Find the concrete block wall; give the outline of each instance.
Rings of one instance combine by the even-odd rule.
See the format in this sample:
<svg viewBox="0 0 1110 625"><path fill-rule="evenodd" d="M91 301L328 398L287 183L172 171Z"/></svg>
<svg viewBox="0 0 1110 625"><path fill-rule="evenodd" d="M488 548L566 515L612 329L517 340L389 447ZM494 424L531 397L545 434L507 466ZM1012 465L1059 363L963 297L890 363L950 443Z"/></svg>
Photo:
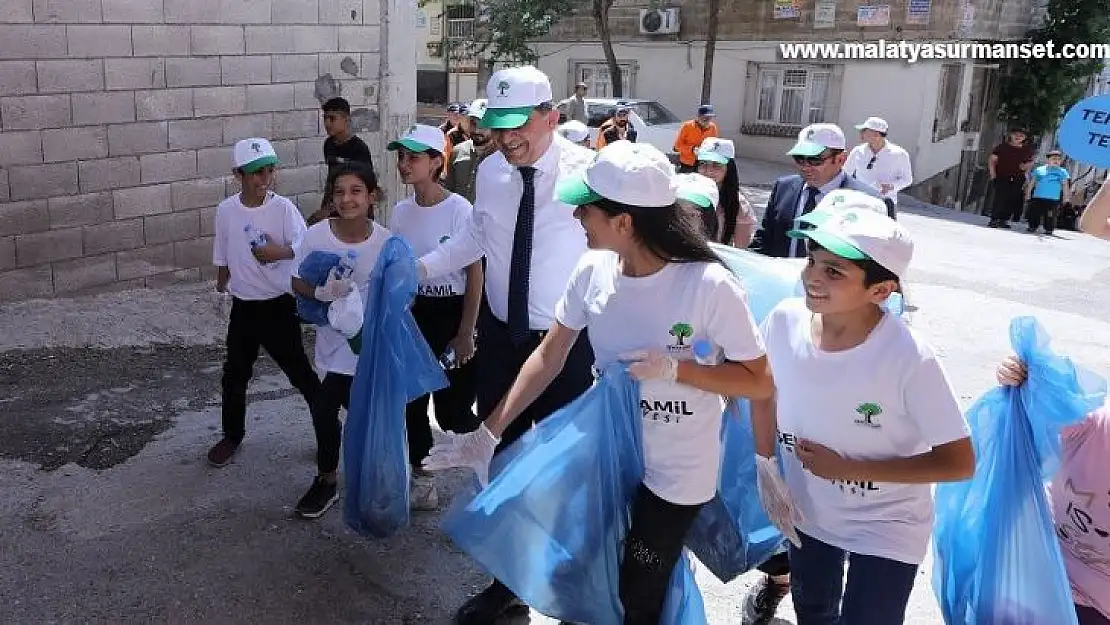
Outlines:
<svg viewBox="0 0 1110 625"><path fill-rule="evenodd" d="M294 199L306 215L318 206L326 169L322 164L323 128L318 106L322 100L339 94L351 100L360 133L373 148L382 146L380 119L407 124L415 109L395 100L390 104L380 98L384 68L415 77L415 58L383 62L384 23L411 29L411 19L382 19L397 0L0 0L0 302L113 288L159 285L210 276L212 224L215 204L238 189L231 174L231 146L239 139L257 135L272 138L281 158L277 191Z"/></svg>

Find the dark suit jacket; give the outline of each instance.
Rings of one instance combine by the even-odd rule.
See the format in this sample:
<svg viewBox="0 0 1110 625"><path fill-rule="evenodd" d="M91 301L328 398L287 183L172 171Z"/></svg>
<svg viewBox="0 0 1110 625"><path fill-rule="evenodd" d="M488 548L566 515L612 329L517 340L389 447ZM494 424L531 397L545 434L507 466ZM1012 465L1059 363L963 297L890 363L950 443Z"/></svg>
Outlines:
<svg viewBox="0 0 1110 625"><path fill-rule="evenodd" d="M785 234L794 227L797 209L805 184L801 176L797 174L780 178L774 183L761 225L754 238L751 249L765 255L775 257L787 257L790 249L791 239ZM860 191L877 198L882 199L875 189L845 174L839 187Z"/></svg>

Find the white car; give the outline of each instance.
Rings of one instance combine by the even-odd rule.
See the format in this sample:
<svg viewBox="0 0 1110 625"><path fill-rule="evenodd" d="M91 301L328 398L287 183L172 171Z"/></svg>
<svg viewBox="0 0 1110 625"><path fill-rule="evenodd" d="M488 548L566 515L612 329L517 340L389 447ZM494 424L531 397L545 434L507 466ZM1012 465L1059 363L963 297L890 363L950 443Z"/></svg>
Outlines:
<svg viewBox="0 0 1110 625"><path fill-rule="evenodd" d="M657 101L636 99L592 98L586 98L588 120L587 125L590 129L591 142L596 142L599 127L613 116L619 102L631 108L629 119L637 133L637 142L648 143L656 147L662 152L676 159L677 155L673 149L682 121Z"/></svg>

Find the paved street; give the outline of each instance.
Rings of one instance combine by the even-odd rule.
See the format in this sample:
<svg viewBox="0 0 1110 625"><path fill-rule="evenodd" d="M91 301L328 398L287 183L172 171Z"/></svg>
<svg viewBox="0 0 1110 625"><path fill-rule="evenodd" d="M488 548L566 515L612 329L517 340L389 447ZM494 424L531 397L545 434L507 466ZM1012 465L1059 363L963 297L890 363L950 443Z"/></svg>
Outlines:
<svg viewBox="0 0 1110 625"><path fill-rule="evenodd" d="M160 291L117 293L71 301L34 302L0 307L0 416L5 434L0 441L0 605L5 606L0 622L329 623L444 623L457 605L486 580L439 532L436 515L418 516L412 528L389 541L365 541L344 528L338 507L317 523L292 518L292 507L313 476L314 442L307 409L265 358L252 388L247 441L235 463L221 470L206 467L202 454L218 437L218 385L223 323L201 285L187 285ZM906 209L900 218L918 242L907 298L919 308L911 322L934 342L965 405L991 384L994 364L1008 351L1007 322L1018 315L1034 315L1049 329L1058 348L1102 372L1110 374L1110 327L1103 318L1110 306L1110 245L1067 231L1052 237L985 229L981 220L937 208ZM724 587L702 570L699 577L713 625L738 624L740 600L750 577ZM924 570L914 593L909 624L940 623ZM792 623L788 600L780 616Z"/></svg>

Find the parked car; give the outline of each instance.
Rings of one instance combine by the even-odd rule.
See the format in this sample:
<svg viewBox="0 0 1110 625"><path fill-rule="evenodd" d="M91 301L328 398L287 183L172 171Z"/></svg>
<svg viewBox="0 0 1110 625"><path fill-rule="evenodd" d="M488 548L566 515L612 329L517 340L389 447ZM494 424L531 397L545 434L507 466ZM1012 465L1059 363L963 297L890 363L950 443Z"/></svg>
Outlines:
<svg viewBox="0 0 1110 625"><path fill-rule="evenodd" d="M586 98L588 120L587 125L590 129L591 141L596 142L599 127L614 115L616 107L619 103L629 106L631 110L629 118L638 135L637 142L649 143L674 159L678 156L672 149L682 121L658 101L637 99ZM560 120L565 122L566 116L561 114Z"/></svg>

